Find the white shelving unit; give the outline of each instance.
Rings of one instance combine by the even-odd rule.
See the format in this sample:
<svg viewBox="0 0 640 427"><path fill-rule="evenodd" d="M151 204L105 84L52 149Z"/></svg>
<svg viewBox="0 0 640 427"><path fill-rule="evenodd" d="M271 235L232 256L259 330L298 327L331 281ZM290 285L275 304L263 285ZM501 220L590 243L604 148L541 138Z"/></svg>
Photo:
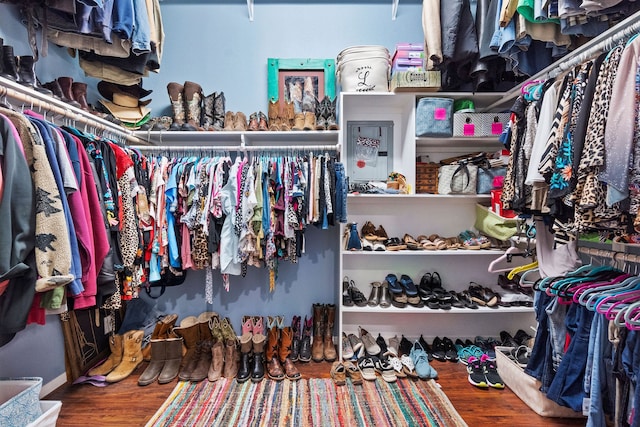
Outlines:
<svg viewBox="0 0 640 427"><path fill-rule="evenodd" d="M425 273L439 272L443 287L448 290L462 291L474 282L499 290L496 273L488 273L488 264L503 253L499 250L387 251L383 252L349 251L342 248L340 255L340 273L338 281L340 300L339 340L343 332L358 334L358 326L362 326L375 336L380 333L386 338L396 335L414 339L422 335L430 342L435 336L466 339L478 336L497 336L501 330L526 329L529 333L536 320L531 307L511 307L439 310L423 308L346 307L342 306L342 280L347 276L368 298L373 281L382 282L388 273L409 275L417 286ZM415 189L416 171L415 164L417 155L427 155L435 162L447 157L477 151L497 151L502 147L497 137L420 138L415 136L415 106L421 97L429 96L473 99L478 112L490 105L498 105L503 93L470 94L466 93L342 93L340 99L341 110L340 129L347 129L348 122L368 120L393 121L393 170L404 174L411 189ZM464 230L471 229L475 222L475 204L480 203L489 204L489 195L476 196L419 194L395 195L387 194L348 194L348 222L357 222L359 232L364 221L370 221L377 227L382 225L389 236L402 239L405 233L413 236L437 234L444 237L455 236ZM348 134L341 131L339 145L346 147Z"/></svg>

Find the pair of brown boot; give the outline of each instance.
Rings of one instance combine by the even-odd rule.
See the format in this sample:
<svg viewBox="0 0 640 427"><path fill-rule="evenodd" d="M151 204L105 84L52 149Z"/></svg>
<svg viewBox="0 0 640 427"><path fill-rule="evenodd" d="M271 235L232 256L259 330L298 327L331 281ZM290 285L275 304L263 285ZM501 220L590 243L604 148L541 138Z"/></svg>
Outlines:
<svg viewBox="0 0 640 427"><path fill-rule="evenodd" d="M211 319L210 326L213 342L211 349L212 359L207 375L208 380L212 382L217 380L222 377L229 379L233 379L237 376L239 359L238 344L238 337L233 329L229 319L226 317L221 320L216 316Z"/></svg>
<svg viewBox="0 0 640 427"><path fill-rule="evenodd" d="M144 331L140 330L132 330L120 335L115 333L109 337L109 344L111 353L103 363L87 372L89 376L105 376L105 382L114 383L122 380L128 377L139 365L143 361L142 348L142 342L144 335Z"/></svg>
<svg viewBox="0 0 640 427"><path fill-rule="evenodd" d="M58 78L42 85L45 88L51 90L53 96L73 106L84 110L89 111L90 107L87 102L87 84L83 82L74 82L72 77L58 77Z"/></svg>
<svg viewBox="0 0 640 427"><path fill-rule="evenodd" d="M333 331L335 320L335 304L313 304L313 340L311 350L311 357L313 361L318 362L325 361L332 362L337 358L337 354L333 340Z"/></svg>
<svg viewBox="0 0 640 427"><path fill-rule="evenodd" d="M143 358L150 363L137 381L140 386L145 386L151 384L156 381L160 384L165 384L174 380L178 374L182 357L182 351L183 339L179 337L172 331L178 317L177 314L171 314L164 317L157 322L151 337L149 344L142 349Z"/></svg>
<svg viewBox="0 0 640 427"><path fill-rule="evenodd" d="M284 379L297 380L301 378L300 373L291 359L291 352L294 339L294 334L291 326L284 326L284 320L283 316L268 316L267 347L265 354L267 366L267 373L270 379L280 381Z"/></svg>

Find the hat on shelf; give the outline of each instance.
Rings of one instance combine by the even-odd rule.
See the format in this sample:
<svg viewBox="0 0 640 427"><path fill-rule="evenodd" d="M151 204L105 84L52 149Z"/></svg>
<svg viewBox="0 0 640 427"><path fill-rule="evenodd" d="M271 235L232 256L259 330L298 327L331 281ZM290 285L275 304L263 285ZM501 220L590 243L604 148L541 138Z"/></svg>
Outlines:
<svg viewBox="0 0 640 427"><path fill-rule="evenodd" d="M139 104L145 106L151 102L151 99L143 100L141 99L150 95L153 91L143 89L141 83L128 86L114 83L102 80L97 84L98 91L103 97L110 101L114 102L114 94L127 94L137 99Z"/></svg>
<svg viewBox="0 0 640 427"><path fill-rule="evenodd" d="M144 118L150 114L150 110L144 105L139 103L139 99L136 97L125 93L117 92L112 93L112 100L113 102L103 99L99 101L111 114L127 125L131 126L139 123Z"/></svg>

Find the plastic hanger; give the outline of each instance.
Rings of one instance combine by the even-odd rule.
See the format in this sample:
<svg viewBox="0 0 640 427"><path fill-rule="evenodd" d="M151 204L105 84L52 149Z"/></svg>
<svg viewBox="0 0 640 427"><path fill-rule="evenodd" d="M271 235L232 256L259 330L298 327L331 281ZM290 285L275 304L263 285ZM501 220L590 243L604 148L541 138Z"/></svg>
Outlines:
<svg viewBox="0 0 640 427"><path fill-rule="evenodd" d="M632 303L640 300L640 290L634 290L636 291L626 292L619 294L610 296L601 301L596 307L597 312L605 315L607 319L614 320L618 311L628 307Z"/></svg>
<svg viewBox="0 0 640 427"><path fill-rule="evenodd" d="M506 272L510 271L514 268L512 264L512 257L516 254L523 256L524 254L520 252L519 248L515 246L510 246L504 253L490 263L488 267L488 272L493 273ZM505 262L509 264L508 266L503 266L499 264Z"/></svg>
<svg viewBox="0 0 640 427"><path fill-rule="evenodd" d="M636 276L631 276L624 280L622 283L609 285L598 288L587 289L579 295L578 302L590 310L595 310L600 303L604 299L608 297L617 295L634 290L640 289L640 277Z"/></svg>
<svg viewBox="0 0 640 427"><path fill-rule="evenodd" d="M537 260L533 262L525 265L524 265L513 268L508 274L507 272L507 279L512 280L515 276L518 273L533 269L538 267L538 262Z"/></svg>

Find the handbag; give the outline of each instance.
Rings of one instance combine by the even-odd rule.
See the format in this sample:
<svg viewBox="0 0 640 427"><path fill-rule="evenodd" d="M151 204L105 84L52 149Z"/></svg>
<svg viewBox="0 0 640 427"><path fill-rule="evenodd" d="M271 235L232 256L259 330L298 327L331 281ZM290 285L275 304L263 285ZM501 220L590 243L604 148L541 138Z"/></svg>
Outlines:
<svg viewBox="0 0 640 427"><path fill-rule="evenodd" d="M477 186L477 194L489 194L492 189L494 189L494 179L500 176L504 177L506 174L506 167L499 167L495 168L485 167L478 167Z"/></svg>
<svg viewBox="0 0 640 427"><path fill-rule="evenodd" d="M187 270L183 270L170 268L165 268L162 272L159 280L149 281L145 287L147 294L152 298L156 299L163 295L167 287L177 286L182 284L185 280L187 275ZM151 288L160 288L160 295L155 296L151 294Z"/></svg>
<svg viewBox="0 0 640 427"><path fill-rule="evenodd" d="M438 179L438 194L476 194L477 182L477 178L478 166L464 162L459 164L445 165L440 167Z"/></svg>

